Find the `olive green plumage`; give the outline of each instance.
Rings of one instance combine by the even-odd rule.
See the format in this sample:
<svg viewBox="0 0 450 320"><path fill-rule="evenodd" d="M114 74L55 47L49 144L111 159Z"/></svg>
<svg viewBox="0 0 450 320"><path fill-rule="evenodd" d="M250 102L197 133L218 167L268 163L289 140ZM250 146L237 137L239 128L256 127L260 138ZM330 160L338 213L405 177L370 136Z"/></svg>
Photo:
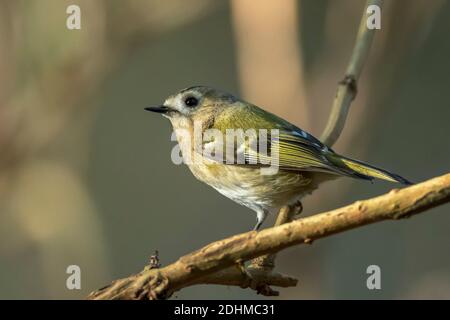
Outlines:
<svg viewBox="0 0 450 320"><path fill-rule="evenodd" d="M162 106L146 110L158 112L169 118L175 130L183 156L195 154L201 160L188 163L189 168L198 179L210 185L229 198L256 211L258 221L255 229L259 227L269 212L278 210L282 206L297 200L316 189L320 183L341 176L346 176L368 180L376 178L406 184L410 184L407 180L397 175L371 165L339 155L311 135L283 119L256 106L238 99L231 95L208 87L199 86L185 89L167 99ZM226 163L226 145L227 133L230 129L248 131L265 129L268 133L275 128L277 137L269 139L266 154L256 148L258 136L250 136L242 142L245 146L235 144L233 153L237 155L242 154L246 161L242 163ZM212 130L222 133L225 139L205 139L202 143L202 148L214 149L214 158L200 152L193 147L196 143L190 143L179 132L187 132L189 137L195 140L195 125L199 123L202 133ZM275 174L267 175L261 174L260 168L266 166L271 154L276 151L278 170Z"/></svg>

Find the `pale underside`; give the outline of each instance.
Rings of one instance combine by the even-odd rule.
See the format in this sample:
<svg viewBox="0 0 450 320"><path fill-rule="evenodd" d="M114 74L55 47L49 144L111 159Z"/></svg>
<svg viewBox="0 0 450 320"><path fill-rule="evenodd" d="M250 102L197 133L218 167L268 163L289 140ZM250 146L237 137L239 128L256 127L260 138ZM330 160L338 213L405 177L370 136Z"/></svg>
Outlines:
<svg viewBox="0 0 450 320"><path fill-rule="evenodd" d="M215 162L204 158L202 163L196 163L188 166L196 178L206 183L214 188L219 192L232 200L257 212L261 211L272 212L278 211L280 207L295 202L316 189L321 182L339 177L336 175L318 172L313 173L306 171L305 172L280 170L277 174L271 175L265 175L261 174L261 170L257 168L241 167L234 165L228 165Z"/></svg>

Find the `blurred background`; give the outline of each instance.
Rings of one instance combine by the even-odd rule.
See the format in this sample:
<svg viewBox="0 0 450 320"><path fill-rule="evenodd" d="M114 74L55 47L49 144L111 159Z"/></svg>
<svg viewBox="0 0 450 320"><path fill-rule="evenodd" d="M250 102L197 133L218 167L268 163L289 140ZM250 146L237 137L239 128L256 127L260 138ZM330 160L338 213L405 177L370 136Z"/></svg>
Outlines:
<svg viewBox="0 0 450 320"><path fill-rule="evenodd" d="M255 213L234 203L195 179L184 165L176 166L171 161L170 154L175 142L170 141L171 127L166 119L143 111L144 107L161 103L165 97L185 87L201 84L216 87L235 94L281 116L318 137L323 130L333 99L351 53L364 4L362 0L265 0L256 2L251 0L214 1L202 0L131 0L127 1L93 0L0 0L0 299L79 299L113 280L140 271L157 248L163 265L212 241L249 230L254 225ZM440 0L386 1L382 13L381 30L377 32L344 132L334 149L340 153L384 167L417 182L448 172L450 159L449 133L450 101L450 1ZM443 206L405 221L380 223L326 238L308 246L301 246L283 251L278 257L276 270L300 278L299 287L281 290L281 299L361 299L450 298L450 206ZM303 202L305 216L385 193L395 185L378 181L373 184L343 178L326 184ZM176 293L175 299L234 298L238 299L259 298L253 291L221 286L195 286ZM66 285L66 267L73 264L81 266L81 290L67 290ZM366 289L366 267L372 264L380 265L382 290ZM81 7L81 30L68 30L66 8L73 3Z"/></svg>

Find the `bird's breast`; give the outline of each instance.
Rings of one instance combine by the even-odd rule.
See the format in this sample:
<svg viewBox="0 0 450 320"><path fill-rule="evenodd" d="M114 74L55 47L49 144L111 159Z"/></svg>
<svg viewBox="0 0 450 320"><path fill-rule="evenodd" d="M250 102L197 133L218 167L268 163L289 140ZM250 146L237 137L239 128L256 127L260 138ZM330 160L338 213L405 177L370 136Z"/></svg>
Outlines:
<svg viewBox="0 0 450 320"><path fill-rule="evenodd" d="M188 166L196 178L208 184L227 197L254 210L277 208L290 202L292 199L300 197L306 193L310 192L314 189L311 178L306 173L280 171L276 174L272 175L262 175L260 168L255 168L232 165L221 164L205 158L203 163L193 163Z"/></svg>

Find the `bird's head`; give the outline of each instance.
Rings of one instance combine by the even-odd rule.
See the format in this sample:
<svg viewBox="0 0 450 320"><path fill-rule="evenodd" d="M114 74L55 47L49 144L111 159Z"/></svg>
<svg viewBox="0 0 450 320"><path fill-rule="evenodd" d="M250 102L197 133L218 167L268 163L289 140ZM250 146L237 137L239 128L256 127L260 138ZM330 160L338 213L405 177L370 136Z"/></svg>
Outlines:
<svg viewBox="0 0 450 320"><path fill-rule="evenodd" d="M159 113L170 119L174 127L185 126L190 126L195 121L209 122L214 120L214 117L218 115L219 113L232 106L237 100L233 95L205 86L194 86L182 90L175 94L168 97L161 106L144 108L145 110Z"/></svg>

